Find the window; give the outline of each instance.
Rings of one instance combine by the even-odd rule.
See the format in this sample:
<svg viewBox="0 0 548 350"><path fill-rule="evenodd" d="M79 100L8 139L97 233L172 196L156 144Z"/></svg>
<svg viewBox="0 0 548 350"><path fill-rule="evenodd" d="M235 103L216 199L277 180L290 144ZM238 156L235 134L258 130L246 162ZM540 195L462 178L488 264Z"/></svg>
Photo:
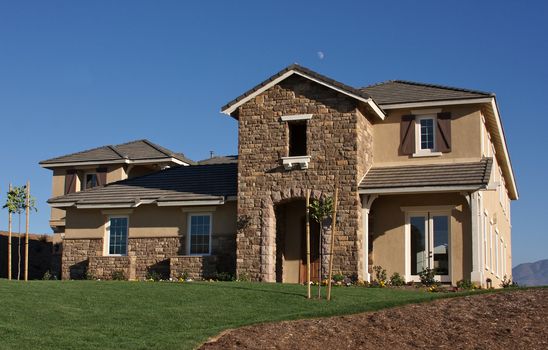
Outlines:
<svg viewBox="0 0 548 350"><path fill-rule="evenodd" d="M98 186L98 180L97 173L89 173L85 174L84 180L81 184L81 190L89 189L94 187Z"/></svg>
<svg viewBox="0 0 548 350"><path fill-rule="evenodd" d="M128 217L110 217L109 222L107 225L108 252L108 255L127 255L128 228Z"/></svg>
<svg viewBox="0 0 548 350"><path fill-rule="evenodd" d="M419 135L420 143L420 150L434 150L434 118L429 117L425 117L419 119L418 125L420 129Z"/></svg>
<svg viewBox="0 0 548 350"><path fill-rule="evenodd" d="M289 157L298 156L303 156L307 155L307 126L306 121L298 121L293 122L288 122L289 136Z"/></svg>
<svg viewBox="0 0 548 350"><path fill-rule="evenodd" d="M211 214L190 214L189 217L188 229L189 235L188 244L189 242L189 254L193 255L210 254L211 232Z"/></svg>

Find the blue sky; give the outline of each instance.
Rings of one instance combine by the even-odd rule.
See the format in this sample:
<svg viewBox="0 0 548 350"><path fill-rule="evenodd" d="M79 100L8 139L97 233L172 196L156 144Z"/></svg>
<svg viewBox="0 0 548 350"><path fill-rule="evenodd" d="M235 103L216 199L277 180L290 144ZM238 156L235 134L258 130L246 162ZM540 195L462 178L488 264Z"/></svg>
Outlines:
<svg viewBox="0 0 548 350"><path fill-rule="evenodd" d="M361 86L390 79L403 79L452 85L496 92L521 197L513 206L513 265L548 257L548 231L541 219L546 215L548 124L544 104L548 90L548 1L480 1L338 1L289 2L279 1L220 2L148 1L0 1L0 200L4 202L7 183L22 184L29 178L40 211L31 218L31 231L49 233L47 200L51 191L50 172L37 166L40 160L93 147L145 138L195 159L207 158L211 149L217 154L237 153L237 124L218 112L222 105L287 65L296 62L352 86ZM7 213L0 213L0 229L6 229Z"/></svg>

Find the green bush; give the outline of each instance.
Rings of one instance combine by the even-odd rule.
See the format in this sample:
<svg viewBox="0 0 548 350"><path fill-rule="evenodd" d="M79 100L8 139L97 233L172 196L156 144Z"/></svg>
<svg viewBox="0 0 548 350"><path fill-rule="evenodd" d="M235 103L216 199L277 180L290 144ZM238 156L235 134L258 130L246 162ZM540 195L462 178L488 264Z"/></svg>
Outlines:
<svg viewBox="0 0 548 350"><path fill-rule="evenodd" d="M437 285L437 281L435 279L435 270L433 269L427 268L425 269L419 273L420 280L422 285L426 286L430 286Z"/></svg>
<svg viewBox="0 0 548 350"><path fill-rule="evenodd" d="M111 279L114 280L120 281L125 280L127 280L126 276L124 272L125 271L119 270L113 270L111 274Z"/></svg>
<svg viewBox="0 0 548 350"><path fill-rule="evenodd" d="M341 274L337 274L333 275L333 281L336 282L341 282L345 280L345 276Z"/></svg>
<svg viewBox="0 0 548 350"><path fill-rule="evenodd" d="M510 277L509 279L505 274L504 277L501 283L501 286L504 288L518 288L519 286L516 282L512 281Z"/></svg>
<svg viewBox="0 0 548 350"><path fill-rule="evenodd" d="M462 279L457 282L457 287L458 289L469 290L474 288L474 287L473 283L469 280Z"/></svg>
<svg viewBox="0 0 548 350"><path fill-rule="evenodd" d="M403 286L405 283L405 279L397 272L395 272L391 275L390 280L390 284L393 286Z"/></svg>
<svg viewBox="0 0 548 350"><path fill-rule="evenodd" d="M216 278L215 279L219 281L233 281L235 280L234 275L228 272L220 272L216 274Z"/></svg>
<svg viewBox="0 0 548 350"><path fill-rule="evenodd" d="M42 278L42 280L51 280L53 279L53 275L51 274L49 270L47 270L44 274Z"/></svg>
<svg viewBox="0 0 548 350"><path fill-rule="evenodd" d="M162 279L162 275L157 271L153 269L149 269L147 270L146 279L148 280L159 281Z"/></svg>

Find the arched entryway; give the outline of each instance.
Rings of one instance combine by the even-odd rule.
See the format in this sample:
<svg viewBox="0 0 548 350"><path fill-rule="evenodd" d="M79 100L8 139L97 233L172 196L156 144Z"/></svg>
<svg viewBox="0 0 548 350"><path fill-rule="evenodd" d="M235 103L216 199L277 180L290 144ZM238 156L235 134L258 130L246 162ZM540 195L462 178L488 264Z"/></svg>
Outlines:
<svg viewBox="0 0 548 350"><path fill-rule="evenodd" d="M276 228L276 281L287 283L304 283L306 280L306 206L304 198L284 200L275 206ZM311 220L310 225L311 253L311 281L318 281L320 261L319 250L319 225Z"/></svg>

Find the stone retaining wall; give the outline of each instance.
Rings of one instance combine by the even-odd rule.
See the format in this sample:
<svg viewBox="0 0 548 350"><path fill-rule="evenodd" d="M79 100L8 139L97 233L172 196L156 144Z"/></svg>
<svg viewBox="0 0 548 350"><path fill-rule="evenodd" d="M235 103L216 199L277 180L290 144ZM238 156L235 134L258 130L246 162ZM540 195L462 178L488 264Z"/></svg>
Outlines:
<svg viewBox="0 0 548 350"><path fill-rule="evenodd" d="M122 272L124 275L124 279L135 280L135 257L131 256L101 256L99 257L90 257L88 267L88 275L96 279L108 280L113 279L113 274L117 272Z"/></svg>
<svg viewBox="0 0 548 350"><path fill-rule="evenodd" d="M169 266L170 270L170 277L176 279L184 275L193 279L198 279L215 277L217 270L217 257L212 255L210 256L185 256L171 257Z"/></svg>

